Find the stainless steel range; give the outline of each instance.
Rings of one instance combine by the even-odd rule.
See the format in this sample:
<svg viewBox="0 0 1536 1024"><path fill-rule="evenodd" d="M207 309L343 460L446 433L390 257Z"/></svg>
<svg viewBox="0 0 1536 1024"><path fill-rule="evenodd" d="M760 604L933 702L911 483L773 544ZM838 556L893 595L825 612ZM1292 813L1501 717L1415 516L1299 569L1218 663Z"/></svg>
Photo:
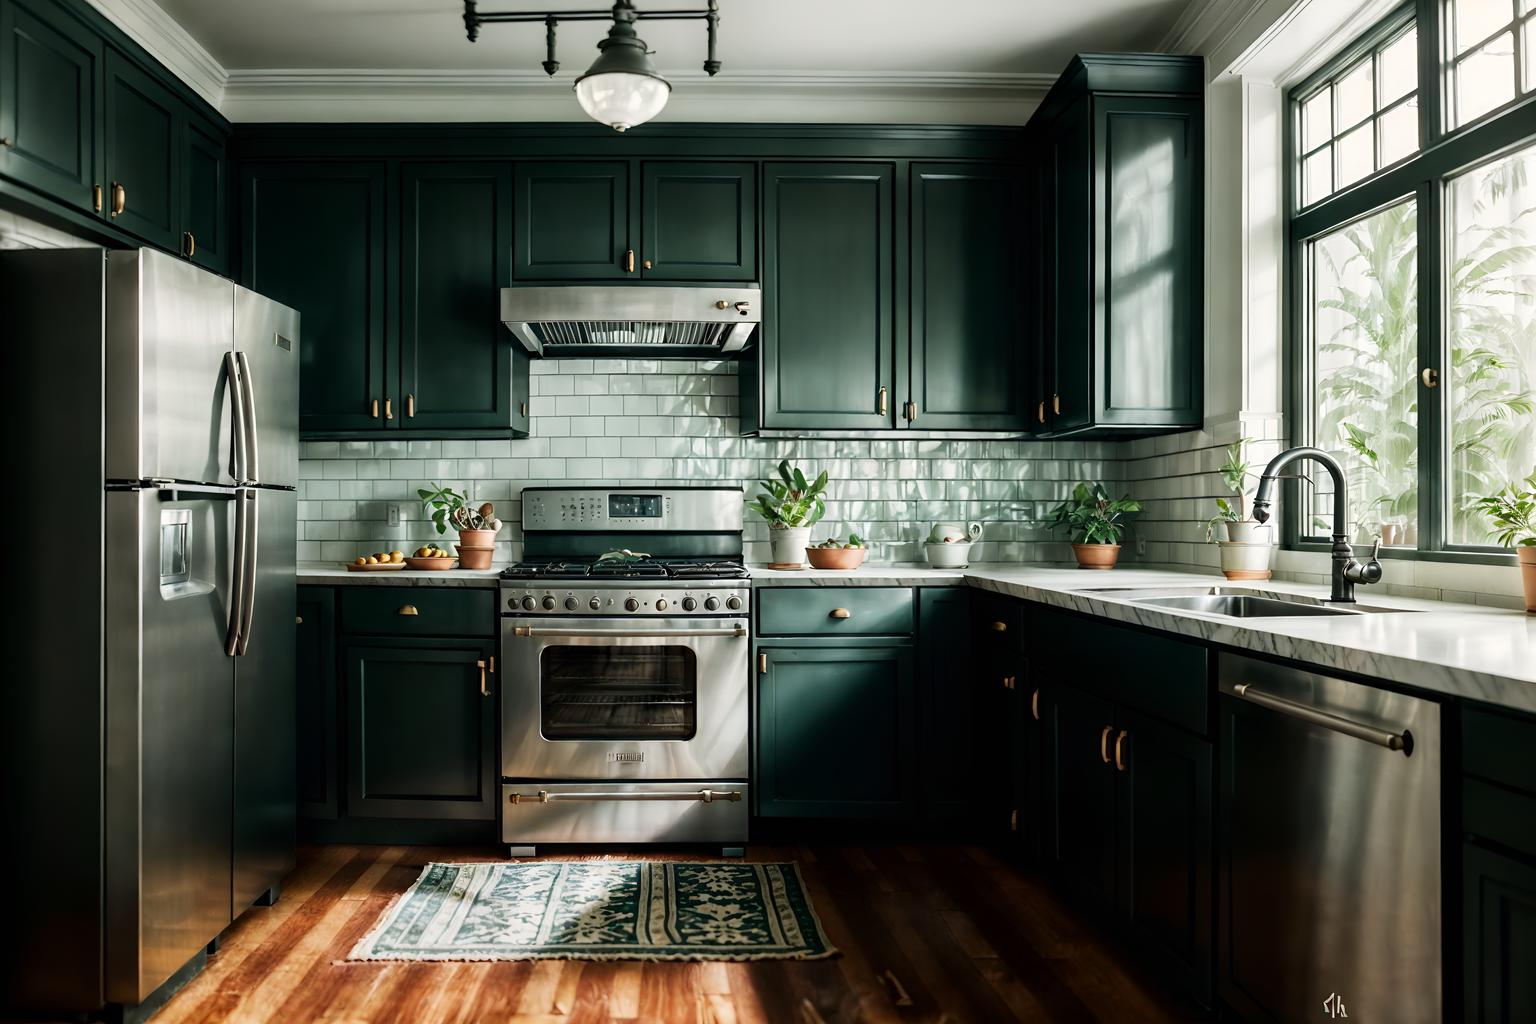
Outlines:
<svg viewBox="0 0 1536 1024"><path fill-rule="evenodd" d="M537 844L665 842L718 844L734 853L747 841L748 718L750 585L742 561L742 491L738 488L527 488L522 493L525 560L504 570L500 587L504 681L502 700L502 835L513 856L531 856Z"/></svg>

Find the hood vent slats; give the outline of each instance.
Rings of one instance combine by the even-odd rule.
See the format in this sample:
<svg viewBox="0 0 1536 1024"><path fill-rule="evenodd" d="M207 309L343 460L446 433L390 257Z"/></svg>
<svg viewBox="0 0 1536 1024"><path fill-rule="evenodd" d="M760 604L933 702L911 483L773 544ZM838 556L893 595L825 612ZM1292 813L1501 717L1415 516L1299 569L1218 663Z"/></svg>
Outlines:
<svg viewBox="0 0 1536 1024"><path fill-rule="evenodd" d="M530 352L551 356L608 351L642 351L654 356L734 353L744 347L761 318L761 292L757 286L724 286L574 285L505 288L501 290L501 315L504 323Z"/></svg>

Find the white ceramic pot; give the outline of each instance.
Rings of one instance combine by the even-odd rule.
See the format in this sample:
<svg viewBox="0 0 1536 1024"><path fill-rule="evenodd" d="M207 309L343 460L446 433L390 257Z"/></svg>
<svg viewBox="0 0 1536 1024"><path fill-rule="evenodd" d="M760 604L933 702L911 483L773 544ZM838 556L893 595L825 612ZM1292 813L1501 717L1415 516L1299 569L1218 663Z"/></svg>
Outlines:
<svg viewBox="0 0 1536 1024"><path fill-rule="evenodd" d="M924 545L927 559L932 566L940 568L963 568L968 566L973 545L969 542L952 542L948 543L928 543Z"/></svg>
<svg viewBox="0 0 1536 1024"><path fill-rule="evenodd" d="M774 566L792 566L796 568L804 568L806 560L805 550L810 545L811 527L799 527L797 528L770 528L771 562Z"/></svg>
<svg viewBox="0 0 1536 1024"><path fill-rule="evenodd" d="M1219 543L1221 570L1228 580L1268 580L1271 576L1270 563L1272 546L1266 541L1248 543L1228 541Z"/></svg>
<svg viewBox="0 0 1536 1024"><path fill-rule="evenodd" d="M1270 523L1262 523L1252 520L1226 523L1227 541L1241 543L1271 543Z"/></svg>

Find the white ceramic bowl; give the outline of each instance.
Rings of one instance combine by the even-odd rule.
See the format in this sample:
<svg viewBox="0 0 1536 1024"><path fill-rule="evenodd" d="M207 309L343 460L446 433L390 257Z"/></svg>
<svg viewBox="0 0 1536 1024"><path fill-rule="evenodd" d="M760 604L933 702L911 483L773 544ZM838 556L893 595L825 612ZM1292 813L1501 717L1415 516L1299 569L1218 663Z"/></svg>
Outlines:
<svg viewBox="0 0 1536 1024"><path fill-rule="evenodd" d="M941 568L963 568L969 564L972 542L952 542L950 543L933 543L925 544L926 557L930 565Z"/></svg>

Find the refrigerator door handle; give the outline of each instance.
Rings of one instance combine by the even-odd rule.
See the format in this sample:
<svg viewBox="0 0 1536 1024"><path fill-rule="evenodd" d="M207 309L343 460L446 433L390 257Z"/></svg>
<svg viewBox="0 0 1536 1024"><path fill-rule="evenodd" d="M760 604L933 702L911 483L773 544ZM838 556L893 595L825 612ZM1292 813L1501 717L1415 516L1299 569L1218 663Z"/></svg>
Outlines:
<svg viewBox="0 0 1536 1024"><path fill-rule="evenodd" d="M236 355L241 389L243 393L242 410L246 458L246 474L239 482L260 483L257 416L251 367L247 354L240 350Z"/></svg>
<svg viewBox="0 0 1536 1024"><path fill-rule="evenodd" d="M244 583L247 573L247 526L248 512L245 497L248 492L242 490L235 493L235 522L232 540L234 552L230 586L230 606L228 616L225 649L227 656L234 657L240 653L240 631L244 616L243 598L245 591Z"/></svg>
<svg viewBox="0 0 1536 1024"><path fill-rule="evenodd" d="M246 394L242 385L239 365L235 352L226 352L224 361L227 384L231 401L231 421L233 437L233 449L230 475L237 484L245 481L248 470Z"/></svg>
<svg viewBox="0 0 1536 1024"><path fill-rule="evenodd" d="M242 507L249 504L249 511L246 520L247 538L245 542L245 562L241 601L241 619L237 653L240 657L246 654L252 630L255 606L255 587L258 564L259 536L259 491L247 489L242 496Z"/></svg>

